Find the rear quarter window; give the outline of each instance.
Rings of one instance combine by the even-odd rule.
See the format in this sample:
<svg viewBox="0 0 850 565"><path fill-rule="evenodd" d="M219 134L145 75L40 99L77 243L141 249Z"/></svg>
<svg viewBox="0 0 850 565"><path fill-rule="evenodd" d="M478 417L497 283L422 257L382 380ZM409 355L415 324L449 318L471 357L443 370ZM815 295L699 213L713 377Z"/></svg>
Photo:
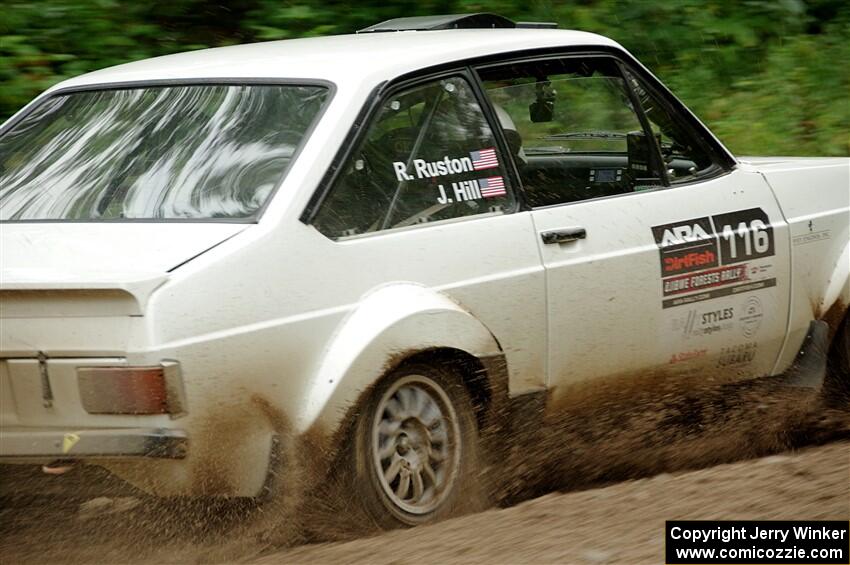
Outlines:
<svg viewBox="0 0 850 565"><path fill-rule="evenodd" d="M451 77L430 82L399 91L386 99L369 125L365 136L344 164L328 196L319 209L313 225L332 239L482 214L499 214L513 208L513 198L507 184L504 161L497 148L494 134L469 84L462 77Z"/></svg>

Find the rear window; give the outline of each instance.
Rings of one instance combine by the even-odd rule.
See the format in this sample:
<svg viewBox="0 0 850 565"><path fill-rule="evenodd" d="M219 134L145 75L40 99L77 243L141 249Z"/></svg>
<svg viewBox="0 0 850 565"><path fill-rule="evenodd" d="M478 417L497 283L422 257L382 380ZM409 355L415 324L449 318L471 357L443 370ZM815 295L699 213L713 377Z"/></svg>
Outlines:
<svg viewBox="0 0 850 565"><path fill-rule="evenodd" d="M311 85L188 85L146 87L79 92L47 98L0 136L0 221L46 220L113 221L140 219L172 220L253 219L278 185L329 96L327 87Z"/></svg>

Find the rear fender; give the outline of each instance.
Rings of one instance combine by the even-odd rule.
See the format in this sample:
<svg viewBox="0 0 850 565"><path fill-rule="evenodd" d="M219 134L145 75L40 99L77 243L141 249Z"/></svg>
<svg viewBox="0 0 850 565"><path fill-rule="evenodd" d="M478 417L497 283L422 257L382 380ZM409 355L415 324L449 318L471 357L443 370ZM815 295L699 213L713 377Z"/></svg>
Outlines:
<svg viewBox="0 0 850 565"><path fill-rule="evenodd" d="M434 348L451 348L463 351L478 358L501 354L501 349L497 341L488 329L468 311L441 293L415 284L397 283L380 287L364 297L358 306L341 324L323 355L321 364L313 376L296 422L296 429L303 431L313 428L330 434L338 429L350 409L367 389L406 358L415 353Z"/></svg>

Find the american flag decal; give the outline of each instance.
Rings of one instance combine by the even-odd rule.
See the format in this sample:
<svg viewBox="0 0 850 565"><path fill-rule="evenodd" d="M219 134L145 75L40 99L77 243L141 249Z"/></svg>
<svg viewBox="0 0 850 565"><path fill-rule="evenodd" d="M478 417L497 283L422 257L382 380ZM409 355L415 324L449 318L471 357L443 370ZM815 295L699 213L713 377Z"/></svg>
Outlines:
<svg viewBox="0 0 850 565"><path fill-rule="evenodd" d="M504 196L506 192L504 181L501 176L495 176L486 178L478 179L478 182L481 194L485 198L490 198Z"/></svg>
<svg viewBox="0 0 850 565"><path fill-rule="evenodd" d="M471 152L470 157L472 161L473 169L477 171L498 167L499 165L495 148L489 148Z"/></svg>

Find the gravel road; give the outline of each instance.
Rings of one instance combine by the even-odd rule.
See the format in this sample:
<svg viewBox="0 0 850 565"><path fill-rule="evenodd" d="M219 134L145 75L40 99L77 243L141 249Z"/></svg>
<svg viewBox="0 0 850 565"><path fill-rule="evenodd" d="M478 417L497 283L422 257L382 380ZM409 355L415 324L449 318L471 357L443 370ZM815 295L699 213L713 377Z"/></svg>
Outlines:
<svg viewBox="0 0 850 565"><path fill-rule="evenodd" d="M261 557L258 563L368 563L372 564L463 563L568 563L572 564L629 563L663 563L665 519L850 520L850 442L837 443L679 474L666 474L578 492L551 494L508 508L491 510L433 525L340 543L305 545Z"/></svg>

